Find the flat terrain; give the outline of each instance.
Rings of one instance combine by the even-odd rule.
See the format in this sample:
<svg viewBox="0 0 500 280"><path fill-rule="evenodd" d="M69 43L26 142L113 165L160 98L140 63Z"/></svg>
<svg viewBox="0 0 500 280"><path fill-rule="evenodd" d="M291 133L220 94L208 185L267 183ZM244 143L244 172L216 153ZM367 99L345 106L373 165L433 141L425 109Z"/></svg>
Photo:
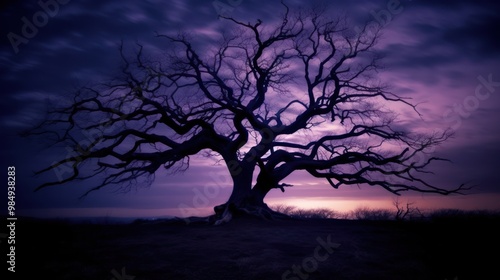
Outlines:
<svg viewBox="0 0 500 280"><path fill-rule="evenodd" d="M461 217L412 222L346 220L306 220L264 221L245 218L222 226L190 225L162 221L158 222L123 224L74 224L58 221L19 219L16 228L16 276L30 272L37 279L92 279L115 280L222 279L401 279L500 279L500 264L498 254L500 250L499 217L466 218ZM6 242L2 241L2 257L5 258Z"/></svg>

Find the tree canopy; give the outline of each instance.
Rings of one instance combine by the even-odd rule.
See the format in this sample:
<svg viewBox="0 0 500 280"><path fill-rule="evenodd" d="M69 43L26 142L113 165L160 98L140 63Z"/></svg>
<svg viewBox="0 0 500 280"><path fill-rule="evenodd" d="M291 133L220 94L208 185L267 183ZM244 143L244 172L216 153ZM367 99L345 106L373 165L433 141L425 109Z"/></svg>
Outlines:
<svg viewBox="0 0 500 280"><path fill-rule="evenodd" d="M335 189L345 185L367 184L381 187L394 194L410 191L444 194L457 193L467 188L463 185L451 190L428 183L422 177L431 162L444 159L432 156L420 156L428 149L445 142L451 133L428 134L411 131L398 122L397 107L404 105L419 115L417 108L410 100L390 91L377 77L381 59L373 49L380 36L380 29L367 25L356 32L351 30L348 19L341 17L331 19L320 13L291 12L286 5L278 23L266 23L260 20L244 22L232 17L220 16L234 29L221 35L220 40L208 46L194 43L189 34L184 33L176 35L157 34L158 39L167 42L166 54L160 58L146 57L142 44L137 44L137 51L132 58L121 49L123 60L120 76L108 82L91 87L83 87L77 91L70 106L54 109L46 120L29 133L44 135L71 148L72 153L38 172L56 171L59 180L43 183L37 190L79 179L102 178L102 182L85 191L84 195L112 184L119 184L125 189L134 184L149 184L159 168L180 171L188 169L190 157L197 155L215 156L226 165L233 182L233 191L227 203L215 207L217 219L229 219L236 211L269 216L272 212L262 201L271 189L283 190L292 185L282 182L291 174L302 169L313 177L323 179Z"/></svg>

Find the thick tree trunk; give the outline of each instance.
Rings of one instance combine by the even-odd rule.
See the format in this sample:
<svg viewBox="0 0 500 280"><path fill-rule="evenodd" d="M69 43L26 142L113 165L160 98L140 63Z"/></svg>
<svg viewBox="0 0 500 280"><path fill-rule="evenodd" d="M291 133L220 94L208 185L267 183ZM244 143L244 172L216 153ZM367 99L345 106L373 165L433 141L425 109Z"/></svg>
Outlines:
<svg viewBox="0 0 500 280"><path fill-rule="evenodd" d="M255 217L268 220L272 220L280 218L288 218L288 216L274 211L268 207L266 203L264 203L264 198L271 189L269 186L265 186L261 184L258 184L252 188L248 187L246 182L242 184L237 182L234 185L232 194L226 203L214 207L215 214L209 219L212 224L219 225L228 222L233 218L244 217Z"/></svg>
<svg viewBox="0 0 500 280"><path fill-rule="evenodd" d="M255 162L239 162L234 158L226 160L233 182L233 190L227 202L223 204L214 207L215 214L209 217L209 223L217 225L228 222L235 217L251 216L266 219L274 219L280 217L284 218L288 216L276 212L270 209L264 202L264 198L272 188L273 184L272 180L263 179L257 180L257 184L252 187L253 175L256 166ZM233 163L238 162L238 164Z"/></svg>

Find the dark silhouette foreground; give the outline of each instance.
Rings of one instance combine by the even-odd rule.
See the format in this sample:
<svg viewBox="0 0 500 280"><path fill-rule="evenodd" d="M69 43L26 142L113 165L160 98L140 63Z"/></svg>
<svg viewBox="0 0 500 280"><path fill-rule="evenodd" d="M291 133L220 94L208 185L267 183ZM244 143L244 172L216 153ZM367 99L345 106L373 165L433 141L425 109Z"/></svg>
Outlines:
<svg viewBox="0 0 500 280"><path fill-rule="evenodd" d="M351 280L370 279L406 279L489 279L497 273L498 261L494 254L500 250L499 218L491 216L450 216L444 213L430 220L414 222L309 219L290 221L265 221L255 218L239 219L220 227L166 223L104 224L77 224L19 219L17 261L19 274L36 272L38 276L53 279L113 279L112 269L121 273L122 269L136 280L191 279L302 279L299 275L306 275L310 279L347 279ZM327 252L325 243L340 245Z"/></svg>

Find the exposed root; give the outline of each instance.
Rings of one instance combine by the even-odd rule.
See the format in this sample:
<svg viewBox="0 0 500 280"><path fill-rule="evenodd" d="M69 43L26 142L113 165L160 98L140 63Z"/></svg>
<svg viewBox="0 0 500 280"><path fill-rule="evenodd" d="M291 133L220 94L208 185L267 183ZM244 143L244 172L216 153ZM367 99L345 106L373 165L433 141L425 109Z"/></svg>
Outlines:
<svg viewBox="0 0 500 280"><path fill-rule="evenodd" d="M217 213L214 218L215 218L214 225L220 225L229 222L232 218L233 216L231 212L228 207L226 207L223 212L220 216L221 217L217 217Z"/></svg>
<svg viewBox="0 0 500 280"><path fill-rule="evenodd" d="M265 220L272 220L293 219L289 216L275 211L271 209L265 204L259 205L255 205L237 206L231 203L229 204L224 204L214 207L216 214L210 217L209 218L209 222L214 225L219 225L227 223L234 218L245 217L251 217L260 219Z"/></svg>

